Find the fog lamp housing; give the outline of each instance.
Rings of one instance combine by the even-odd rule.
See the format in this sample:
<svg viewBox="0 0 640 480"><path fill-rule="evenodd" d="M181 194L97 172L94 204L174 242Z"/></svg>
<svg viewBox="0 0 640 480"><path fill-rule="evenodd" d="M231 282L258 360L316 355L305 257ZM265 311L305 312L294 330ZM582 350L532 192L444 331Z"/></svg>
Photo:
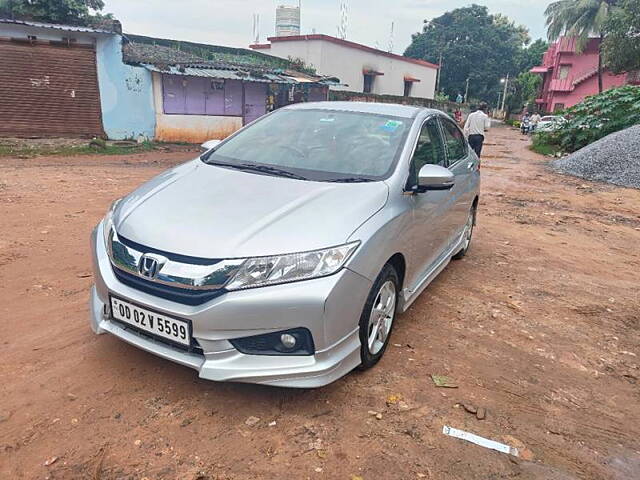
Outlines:
<svg viewBox="0 0 640 480"><path fill-rule="evenodd" d="M283 331L273 332L265 334L234 339L229 341L236 349L242 353L250 355L259 355L280 356L284 355L301 356L309 356L315 354L315 349L312 336L310 332L307 328L296 328Z"/></svg>

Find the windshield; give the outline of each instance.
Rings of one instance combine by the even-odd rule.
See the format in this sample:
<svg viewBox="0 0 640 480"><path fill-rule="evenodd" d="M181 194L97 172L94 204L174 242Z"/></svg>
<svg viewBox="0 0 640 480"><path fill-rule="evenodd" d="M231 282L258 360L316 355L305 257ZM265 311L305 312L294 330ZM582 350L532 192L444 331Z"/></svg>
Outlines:
<svg viewBox="0 0 640 480"><path fill-rule="evenodd" d="M390 174L409 130L412 119L373 114L322 110L290 110L284 109L269 115L201 157L206 163L258 172L266 174L321 181L369 181L382 179Z"/></svg>

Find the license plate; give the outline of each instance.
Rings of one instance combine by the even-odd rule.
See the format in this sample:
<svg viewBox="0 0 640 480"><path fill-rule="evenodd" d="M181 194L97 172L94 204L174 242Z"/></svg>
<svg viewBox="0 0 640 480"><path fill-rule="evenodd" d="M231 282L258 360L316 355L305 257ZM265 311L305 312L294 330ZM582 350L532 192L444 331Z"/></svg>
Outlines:
<svg viewBox="0 0 640 480"><path fill-rule="evenodd" d="M111 303L111 309L113 318L120 321L152 334L186 346L191 344L190 326L188 322L170 317L138 306L115 297L110 297Z"/></svg>

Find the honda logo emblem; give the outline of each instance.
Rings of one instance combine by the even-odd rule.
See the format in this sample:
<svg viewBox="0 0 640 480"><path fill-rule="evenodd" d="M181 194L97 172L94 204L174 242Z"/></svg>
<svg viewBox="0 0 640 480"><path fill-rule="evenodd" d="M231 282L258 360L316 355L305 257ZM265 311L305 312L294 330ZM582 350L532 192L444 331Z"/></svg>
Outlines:
<svg viewBox="0 0 640 480"><path fill-rule="evenodd" d="M138 265L138 270L140 275L150 279L154 279L156 277L160 270L167 260L166 258L159 255L149 254L144 254L140 259Z"/></svg>

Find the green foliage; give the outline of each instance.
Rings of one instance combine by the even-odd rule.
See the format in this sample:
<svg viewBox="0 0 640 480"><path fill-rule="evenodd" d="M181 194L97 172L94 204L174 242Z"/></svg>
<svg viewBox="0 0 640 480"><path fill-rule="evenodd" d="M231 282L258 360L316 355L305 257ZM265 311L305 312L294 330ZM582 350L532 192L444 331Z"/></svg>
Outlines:
<svg viewBox="0 0 640 480"><path fill-rule="evenodd" d="M79 25L84 25L91 24L105 18L110 18L110 16L103 16L99 13L104 8L104 4L103 0L0 0L0 17L56 23Z"/></svg>
<svg viewBox="0 0 640 480"><path fill-rule="evenodd" d="M606 65L613 73L622 73L636 70L640 70L640 0L622 0L618 7L613 9L604 27L605 39L603 43L603 53Z"/></svg>
<svg viewBox="0 0 640 480"><path fill-rule="evenodd" d="M509 73L513 78L519 71L523 47L531 41L525 27L517 25L506 17L501 15L491 15L485 6L473 5L468 7L455 9L429 21L425 21L423 32L412 35L412 42L405 52L407 56L426 60L438 64L442 54L442 63L440 87L448 97L455 98L459 92L464 94L466 79L469 78L469 97L491 100L500 85L500 79Z"/></svg>
<svg viewBox="0 0 640 480"><path fill-rule="evenodd" d="M83 145L36 146L20 145L0 145L0 157L34 158L40 156L65 156L88 155L126 155L151 151L156 150L159 144L153 142L147 141L140 143L108 144L100 139L95 139Z"/></svg>
<svg viewBox="0 0 640 480"><path fill-rule="evenodd" d="M535 99L537 95L542 78L538 75L531 73L527 70L519 74L514 81L515 88L513 93L507 97L508 106L510 111L520 112L525 105L533 105Z"/></svg>
<svg viewBox="0 0 640 480"><path fill-rule="evenodd" d="M563 114L568 121L553 133L553 142L559 146L563 151L572 152L581 148L603 137L612 133L640 123L640 87L630 85L608 90L600 94L588 97L582 102L566 110Z"/></svg>
<svg viewBox="0 0 640 480"><path fill-rule="evenodd" d="M435 93L435 100L438 102L449 102L450 100L449 96L445 93L442 91Z"/></svg>
<svg viewBox="0 0 640 480"><path fill-rule="evenodd" d="M551 133L542 132L533 135L533 140L530 149L537 153L544 155L554 155L562 151L559 141L558 135L555 132Z"/></svg>
<svg viewBox="0 0 640 480"><path fill-rule="evenodd" d="M306 64L303 58L288 56L288 60L290 63L290 68L299 72L305 73L311 75L316 75L316 70L313 66Z"/></svg>

